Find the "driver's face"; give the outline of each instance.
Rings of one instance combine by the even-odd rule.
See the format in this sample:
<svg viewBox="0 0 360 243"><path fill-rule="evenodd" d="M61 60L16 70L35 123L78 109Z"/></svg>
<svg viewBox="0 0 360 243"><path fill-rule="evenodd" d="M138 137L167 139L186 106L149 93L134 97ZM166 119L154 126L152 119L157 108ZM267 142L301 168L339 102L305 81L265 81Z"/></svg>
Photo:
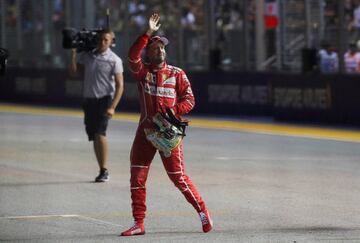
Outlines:
<svg viewBox="0 0 360 243"><path fill-rule="evenodd" d="M163 43L159 41L156 41L149 46L147 50L147 56L150 62L150 63L158 65L165 61L166 54L165 49L165 47Z"/></svg>

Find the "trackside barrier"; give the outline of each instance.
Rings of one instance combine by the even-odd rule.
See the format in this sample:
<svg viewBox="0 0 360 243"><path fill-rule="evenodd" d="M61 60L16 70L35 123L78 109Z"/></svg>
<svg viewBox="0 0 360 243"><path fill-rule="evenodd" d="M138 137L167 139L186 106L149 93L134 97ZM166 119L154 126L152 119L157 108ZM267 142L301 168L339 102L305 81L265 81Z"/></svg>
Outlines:
<svg viewBox="0 0 360 243"><path fill-rule="evenodd" d="M266 116L284 120L336 123L360 125L360 96L358 92L360 88L360 76L338 75L262 73L240 72L219 72L192 72L187 74L192 86L196 99L196 105L191 114L227 115L240 116L244 115L251 116ZM82 82L82 77L70 77L66 70L52 69L54 70L23 69L9 68L5 76L0 76L0 101L65 106L81 106ZM137 86L130 73L126 72L124 76L125 80L125 90L123 98L117 110L139 111Z"/></svg>

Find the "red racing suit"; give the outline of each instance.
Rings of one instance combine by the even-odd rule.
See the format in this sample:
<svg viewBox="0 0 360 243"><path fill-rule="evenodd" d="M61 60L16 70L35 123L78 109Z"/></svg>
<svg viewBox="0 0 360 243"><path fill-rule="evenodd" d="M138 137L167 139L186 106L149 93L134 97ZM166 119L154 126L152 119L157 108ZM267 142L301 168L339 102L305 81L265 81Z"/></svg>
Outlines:
<svg viewBox="0 0 360 243"><path fill-rule="evenodd" d="M146 46L150 38L148 35L144 34L138 38L130 48L128 58L130 69L137 81L141 111L140 121L132 147L130 156L131 166L131 178L130 180L133 216L136 222L143 222L145 217L146 209L146 182L150 165L154 157L157 150L146 138L144 128L155 128L151 118L158 112L164 112L166 108L172 108L177 117L187 113L194 107L195 102L190 83L183 70L165 63L162 67L153 67L143 62L141 58L141 52ZM191 203L197 212L205 210L205 204L194 185L185 172L183 157L182 144L174 149L169 157L165 157L161 151L160 154L161 159L169 177L175 185L183 194L189 203Z"/></svg>

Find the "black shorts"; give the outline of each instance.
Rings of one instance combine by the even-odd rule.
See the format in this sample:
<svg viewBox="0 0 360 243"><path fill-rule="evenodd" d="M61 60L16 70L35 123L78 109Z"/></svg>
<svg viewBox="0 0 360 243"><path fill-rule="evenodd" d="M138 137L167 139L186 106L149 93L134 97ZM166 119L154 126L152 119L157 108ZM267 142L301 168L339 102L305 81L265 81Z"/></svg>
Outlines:
<svg viewBox="0 0 360 243"><path fill-rule="evenodd" d="M111 96L106 96L101 98L85 98L83 104L83 108L85 116L84 117L84 121L86 132L88 136L89 141L93 141L96 133L101 135L106 136L106 132L109 118L105 114L107 109L110 107L112 100Z"/></svg>

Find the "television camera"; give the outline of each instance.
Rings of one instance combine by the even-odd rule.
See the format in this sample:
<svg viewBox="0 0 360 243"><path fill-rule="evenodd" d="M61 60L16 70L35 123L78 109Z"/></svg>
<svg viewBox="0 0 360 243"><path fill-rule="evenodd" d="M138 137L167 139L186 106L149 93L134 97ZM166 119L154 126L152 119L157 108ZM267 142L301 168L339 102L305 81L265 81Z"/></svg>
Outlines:
<svg viewBox="0 0 360 243"><path fill-rule="evenodd" d="M88 52L94 50L98 45L101 39L101 33L102 29L84 29L80 31L75 30L77 29L71 28L66 28L62 30L63 38L63 42L62 40L63 48L65 49L69 49L76 48L78 53L79 52Z"/></svg>
<svg viewBox="0 0 360 243"><path fill-rule="evenodd" d="M92 29L87 29L85 28L79 31L77 29L73 28L64 28L62 32L63 36L62 44L64 49L69 49L76 48L77 52L87 52L92 51L98 46L100 41L101 41L101 33L103 30L102 28ZM106 28L109 29L110 23L109 24L110 18L110 11L111 10L107 9L106 14ZM115 36L112 41L112 47L116 46L115 45Z"/></svg>

